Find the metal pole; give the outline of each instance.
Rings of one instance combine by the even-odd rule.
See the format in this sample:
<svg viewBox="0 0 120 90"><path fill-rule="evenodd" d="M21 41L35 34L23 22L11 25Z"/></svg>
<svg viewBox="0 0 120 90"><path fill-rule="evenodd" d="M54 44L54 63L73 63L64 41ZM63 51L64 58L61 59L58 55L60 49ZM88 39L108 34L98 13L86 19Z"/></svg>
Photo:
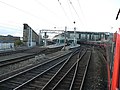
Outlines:
<svg viewBox="0 0 120 90"><path fill-rule="evenodd" d="M76 27L74 27L74 45L76 45ZM74 20L73 24L74 22L74 26L76 22Z"/></svg>
<svg viewBox="0 0 120 90"><path fill-rule="evenodd" d="M65 25L65 30L64 35L65 39L64 42L64 49L65 51L66 39L66 33L67 27Z"/></svg>
<svg viewBox="0 0 120 90"><path fill-rule="evenodd" d="M31 31L31 48L33 46L32 43L32 28Z"/></svg>
<svg viewBox="0 0 120 90"><path fill-rule="evenodd" d="M76 45L76 27L74 27L74 45Z"/></svg>
<svg viewBox="0 0 120 90"><path fill-rule="evenodd" d="M45 48L47 46L46 35L47 32L46 31L44 36L45 40Z"/></svg>

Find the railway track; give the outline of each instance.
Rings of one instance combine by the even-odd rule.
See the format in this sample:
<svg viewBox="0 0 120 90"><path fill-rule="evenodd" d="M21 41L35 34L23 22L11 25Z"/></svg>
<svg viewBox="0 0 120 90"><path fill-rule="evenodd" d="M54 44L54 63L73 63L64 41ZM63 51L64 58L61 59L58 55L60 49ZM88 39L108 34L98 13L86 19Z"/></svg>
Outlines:
<svg viewBox="0 0 120 90"><path fill-rule="evenodd" d="M12 64L20 62L27 60L31 58L33 58L38 54L30 54L32 55L28 55L21 57L11 59L0 61L0 67L1 67Z"/></svg>
<svg viewBox="0 0 120 90"><path fill-rule="evenodd" d="M89 65L91 57L92 52L93 51L89 50L85 52L87 53L82 57L80 57L78 62L77 62L75 71L74 76L72 80L72 82L69 90L82 90L84 85L85 77L86 79L87 72Z"/></svg>
<svg viewBox="0 0 120 90"><path fill-rule="evenodd" d="M37 55L38 55L46 50L47 49L44 49L40 51L39 52L28 55L21 57L17 57L16 59L16 57L11 59L5 60L1 60L0 63L0 67L6 66L12 64L20 62L27 60L28 60L35 57Z"/></svg>
<svg viewBox="0 0 120 90"><path fill-rule="evenodd" d="M57 59L47 61L47 62L42 63L44 64L38 64L38 65L28 69L22 72L16 74L5 79L2 79L0 82L0 90L15 90L19 88L29 82L33 79L39 76L40 75L41 75L54 67L60 67L60 64L61 66L64 61L65 63L65 61L69 55L65 55L65 56L55 58Z"/></svg>
<svg viewBox="0 0 120 90"><path fill-rule="evenodd" d="M16 53L19 53L24 51L26 50L21 50L17 51L12 51L0 52L0 56L4 56L9 55Z"/></svg>
<svg viewBox="0 0 120 90"><path fill-rule="evenodd" d="M18 51L19 52L31 53L28 55L27 55L20 57L15 57L11 59L5 60L0 60L0 67L6 66L12 64L20 62L27 60L28 60L35 57L36 55L43 54L48 54L53 53L60 50L61 48L52 49L44 48L39 48L41 49L37 48L31 48L33 49L29 49L25 50L27 49ZM16 53L14 52L18 52L16 51L14 51L9 54L11 54ZM3 54L3 56L4 56L4 55Z"/></svg>
<svg viewBox="0 0 120 90"><path fill-rule="evenodd" d="M49 51L55 52L62 49L62 47L59 47L55 49L53 48L54 49L42 48L36 46L36 47L29 48L25 48L21 49L23 48L16 50L6 51L0 52L0 56L5 56L19 53L38 53L42 51L45 51L46 54L49 54L51 52Z"/></svg>
<svg viewBox="0 0 120 90"><path fill-rule="evenodd" d="M60 50L60 48L58 48L54 49L56 50L52 49L43 48L39 50L35 48L36 49L33 49L25 51L27 53L31 53L31 54L20 57L15 57L11 59L5 60L1 60L0 63L0 67L6 66L11 64L18 63L23 61L28 60L32 58L35 58L36 55L43 54L49 54ZM22 49L22 51L23 51L23 50ZM11 51L11 53L12 53L12 52Z"/></svg>
<svg viewBox="0 0 120 90"><path fill-rule="evenodd" d="M88 67L91 54L91 52L89 51L85 51L87 50L80 52L83 54L78 55L75 62L71 65L69 63L68 65L66 64L63 69L62 67L55 76L54 74L54 78L53 76L52 79L40 90L82 90L82 87L84 83L84 79L87 71L87 67ZM72 60L76 59L74 58L75 59L70 59ZM67 68L69 69L66 69Z"/></svg>
<svg viewBox="0 0 120 90"><path fill-rule="evenodd" d="M61 79L72 66L72 65L76 63L76 59L77 60L79 56L79 52L77 51L74 53L73 53L63 65L57 72L46 84L41 90L51 90L53 87L54 89L54 87ZM82 50L83 49L79 50L82 51Z"/></svg>
<svg viewBox="0 0 120 90"><path fill-rule="evenodd" d="M30 83L26 85L19 89L20 90L41 90L48 81L53 77L55 73L57 73L61 67L60 66L59 69L55 70L57 69L54 68L51 70L45 73L41 76L40 76L31 82L28 82ZM70 58L72 58L70 57L74 55L72 53L71 55L64 63L66 63L69 59ZM62 66L64 64L60 65ZM41 83L41 81L42 81L42 82Z"/></svg>
<svg viewBox="0 0 120 90"><path fill-rule="evenodd" d="M8 51L0 52L0 56L5 56L14 54L19 53L25 52L30 50L34 48L26 48L24 49L14 50Z"/></svg>
<svg viewBox="0 0 120 90"><path fill-rule="evenodd" d="M91 58L92 50L90 48L84 49L86 48L82 48L75 51L70 55L67 54L67 55L63 57L59 57L59 59L51 60L33 67L22 72L16 74L7 78L1 80L0 83L0 90L82 90L84 85L84 81L86 76L88 67L89 67L89 63Z"/></svg>

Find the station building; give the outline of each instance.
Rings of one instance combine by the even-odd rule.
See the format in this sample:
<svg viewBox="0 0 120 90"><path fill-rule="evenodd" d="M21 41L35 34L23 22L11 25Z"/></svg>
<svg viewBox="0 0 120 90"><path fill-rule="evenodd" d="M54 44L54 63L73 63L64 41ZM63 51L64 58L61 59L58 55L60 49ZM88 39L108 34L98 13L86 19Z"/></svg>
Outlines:
<svg viewBox="0 0 120 90"><path fill-rule="evenodd" d="M66 31L68 32L64 33L54 36L53 41L59 43L64 43L65 37L66 39L69 43L73 43L74 39L75 39L77 43L82 43L87 42L91 41L89 42L96 41L101 41L108 40L108 39L110 35L110 33L106 32L85 32L75 31L77 32L71 31Z"/></svg>

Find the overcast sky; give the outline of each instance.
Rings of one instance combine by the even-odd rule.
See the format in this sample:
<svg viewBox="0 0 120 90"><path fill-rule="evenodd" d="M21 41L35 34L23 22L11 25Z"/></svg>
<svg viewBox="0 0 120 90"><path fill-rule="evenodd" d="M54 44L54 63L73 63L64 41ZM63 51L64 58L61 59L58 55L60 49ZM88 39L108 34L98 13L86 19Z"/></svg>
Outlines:
<svg viewBox="0 0 120 90"><path fill-rule="evenodd" d="M118 11L120 7L120 0L0 0L0 35L8 35L8 34L16 36L21 36L22 38L23 32L23 23L27 23L33 29L38 33L40 29L55 29L54 27L56 27L56 29L62 30L67 26L67 30L73 30L74 27L78 28L77 29L77 31L87 31L106 32L115 32L120 25L120 15L119 18L117 21L115 19ZM76 23L74 24L73 22L75 21Z"/></svg>

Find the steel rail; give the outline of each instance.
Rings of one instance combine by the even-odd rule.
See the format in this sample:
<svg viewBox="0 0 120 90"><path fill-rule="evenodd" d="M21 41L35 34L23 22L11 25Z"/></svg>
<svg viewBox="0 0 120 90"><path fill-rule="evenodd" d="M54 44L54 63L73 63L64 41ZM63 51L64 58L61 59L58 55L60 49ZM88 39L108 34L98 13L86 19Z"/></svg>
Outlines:
<svg viewBox="0 0 120 90"><path fill-rule="evenodd" d="M74 68L76 65L77 61L76 61L65 74L56 84L51 90L57 89L56 88L60 83L66 76L66 74L67 76L69 72L73 69L74 69Z"/></svg>
<svg viewBox="0 0 120 90"><path fill-rule="evenodd" d="M24 52L25 53L30 51L28 50L30 50L34 51L32 50L36 49L36 47L33 47L29 48L25 48L16 50L4 51L0 52L0 56L5 56L17 53L23 53ZM40 52L47 49L45 48L41 48L42 50L38 52Z"/></svg>
<svg viewBox="0 0 120 90"><path fill-rule="evenodd" d="M47 61L34 66L35 67L32 67L23 71L9 77L2 80L0 80L0 84L1 83L12 78L24 73L33 69L41 66L49 63L57 60L57 59L61 59L59 58L64 57L64 55L62 56L51 59ZM65 56L70 54L71 52L65 55Z"/></svg>
<svg viewBox="0 0 120 90"><path fill-rule="evenodd" d="M25 56L12 59L1 61L0 62L0 67L1 67L12 64L19 62L21 62L29 59L34 57L35 55L32 54L30 55Z"/></svg>
<svg viewBox="0 0 120 90"><path fill-rule="evenodd" d="M40 53L41 53L46 50L42 50L41 52L28 55L21 57L10 59L2 61L0 61L0 67L1 67L12 64L20 62L33 58Z"/></svg>
<svg viewBox="0 0 120 90"><path fill-rule="evenodd" d="M59 54L46 59L42 62L41 62L34 64L30 64L20 68L14 70L1 75L0 76L0 80L1 80L8 77L13 75L14 73L14 75L26 69L27 70L29 68L34 67L34 65L37 65L41 63L41 64L47 61L49 61L60 58L73 52L70 52L72 51L65 53L66 54L62 53L64 54Z"/></svg>
<svg viewBox="0 0 120 90"><path fill-rule="evenodd" d="M5 51L0 52L0 56L4 56L9 55L16 53L21 53L21 52L29 50L29 48L25 49L19 50L15 50Z"/></svg>
<svg viewBox="0 0 120 90"><path fill-rule="evenodd" d="M19 73L19 74L14 75L6 79L0 81L1 85L3 82L10 80L15 77L22 74L34 69L43 65L43 64L38 65L30 69L24 71ZM24 83L25 81L23 82L24 84L21 83L18 86L14 86L14 83L13 86L14 88L17 89L17 87L21 87L23 85L27 83ZM35 75L33 74L34 76L30 77L29 79L26 80L26 81L28 80L28 81L31 80L31 78L33 78ZM41 72L39 72L39 74L45 71L45 70L47 70L48 68L45 69L45 70L43 70ZM49 68L54 65L54 64L52 64L49 62L50 65L52 66L49 66ZM57 60L57 64L59 61ZM55 61L54 59L53 61ZM46 64L45 62L44 64ZM46 66L44 65L44 66ZM64 59L65 60L65 59ZM47 62L48 63L48 62ZM55 63L56 64L56 63ZM38 74L38 73L37 74ZM12 84L11 84L12 85Z"/></svg>
<svg viewBox="0 0 120 90"><path fill-rule="evenodd" d="M91 56L92 54L92 50L90 54L91 55L89 55L87 63L83 77L82 82L80 88L80 90L82 90L86 76L88 69L90 61Z"/></svg>
<svg viewBox="0 0 120 90"><path fill-rule="evenodd" d="M32 81L39 77L50 70L56 67L60 64L64 63L66 59L63 60L57 63L51 67L37 75L29 80L23 83L17 87L12 90L15 90L20 89L21 88Z"/></svg>
<svg viewBox="0 0 120 90"><path fill-rule="evenodd" d="M77 60L66 73L57 83L57 84L53 87L52 90L56 89L56 88L60 83L66 76L75 67L75 70L76 70L77 64L80 60L85 55L86 51L82 54L80 58L77 59ZM79 54L78 54L78 57L79 57ZM75 67L76 66L76 67ZM73 76L74 77L74 76Z"/></svg>
<svg viewBox="0 0 120 90"><path fill-rule="evenodd" d="M77 62L74 74L71 84L69 90L72 90L73 82L74 84L74 79L76 75L78 68L78 62Z"/></svg>
<svg viewBox="0 0 120 90"><path fill-rule="evenodd" d="M72 87L77 73L78 69L78 64L87 51L86 49L85 53L82 54L77 61L75 72L70 86L69 90L72 90Z"/></svg>
<svg viewBox="0 0 120 90"><path fill-rule="evenodd" d="M69 61L72 57L74 55L79 52L77 51L80 49L76 50L69 56L69 57L66 61L56 73L46 84L41 90L46 90L47 87L52 81L59 73L65 66Z"/></svg>
<svg viewBox="0 0 120 90"><path fill-rule="evenodd" d="M83 73L83 75L82 75L83 77L81 77L81 79L78 80L78 78L77 78L78 76L76 76L80 74L80 72L78 72L79 68L81 68L80 66L82 65L80 64L81 62L80 61L83 61L82 58L85 58L85 57L82 57L81 60L78 61L77 65L76 65L76 69L74 74L74 76L72 80L69 90L74 90L75 89L75 90L79 90L80 88L78 88L81 84L83 82L83 79L85 77L86 67L88 65L88 62L90 60L91 52L87 58L87 62L85 61L84 62L86 62L86 64L85 64L85 69ZM75 83L78 83L78 82L76 82L76 80L79 81L79 85L75 85ZM86 53L87 53L87 50L86 50ZM87 55L87 54L84 54L84 55ZM84 63L82 63L84 65ZM77 87L77 88L74 88ZM80 82L80 81L82 81ZM74 86L76 86L74 87ZM83 67L83 66L82 66ZM82 72L82 71L81 71ZM82 73L81 73L82 74ZM79 76L80 77L80 76Z"/></svg>

